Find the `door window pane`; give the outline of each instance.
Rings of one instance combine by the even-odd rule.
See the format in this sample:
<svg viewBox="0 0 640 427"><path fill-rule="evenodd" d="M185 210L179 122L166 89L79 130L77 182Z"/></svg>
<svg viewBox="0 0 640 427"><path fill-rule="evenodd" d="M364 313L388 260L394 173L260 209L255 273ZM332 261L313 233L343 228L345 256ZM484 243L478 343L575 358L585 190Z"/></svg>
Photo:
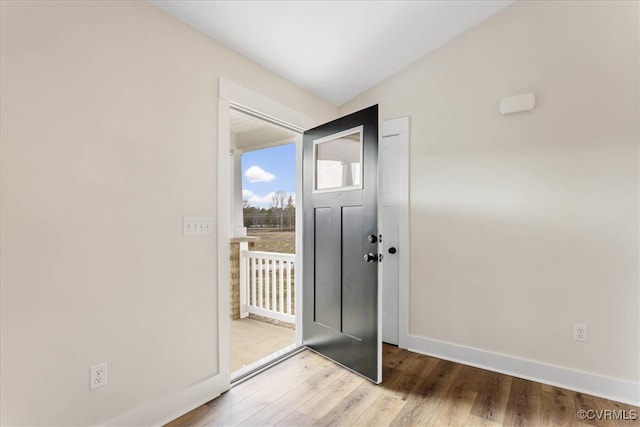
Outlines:
<svg viewBox="0 0 640 427"><path fill-rule="evenodd" d="M314 188L315 192L332 191L342 191L362 188L362 126L333 135L314 141L315 184Z"/></svg>

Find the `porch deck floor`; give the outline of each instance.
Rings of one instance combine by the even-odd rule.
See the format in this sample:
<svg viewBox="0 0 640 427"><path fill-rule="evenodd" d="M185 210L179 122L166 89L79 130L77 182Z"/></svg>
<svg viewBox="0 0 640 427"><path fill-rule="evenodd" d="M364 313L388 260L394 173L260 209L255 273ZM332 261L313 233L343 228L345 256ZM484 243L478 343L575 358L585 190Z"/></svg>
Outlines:
<svg viewBox="0 0 640 427"><path fill-rule="evenodd" d="M231 320L231 340L230 368L232 372L272 354L273 353L295 343L295 330L270 324L249 318L237 320Z"/></svg>

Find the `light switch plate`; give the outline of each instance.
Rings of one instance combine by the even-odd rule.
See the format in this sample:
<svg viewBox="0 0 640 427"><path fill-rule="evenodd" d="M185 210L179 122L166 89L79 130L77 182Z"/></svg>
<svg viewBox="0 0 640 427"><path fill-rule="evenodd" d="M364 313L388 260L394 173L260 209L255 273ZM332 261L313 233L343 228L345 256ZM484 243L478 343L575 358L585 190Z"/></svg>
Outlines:
<svg viewBox="0 0 640 427"><path fill-rule="evenodd" d="M185 216L183 224L184 228L184 236L199 236L212 235L213 231L213 222L214 222L212 217L199 217Z"/></svg>

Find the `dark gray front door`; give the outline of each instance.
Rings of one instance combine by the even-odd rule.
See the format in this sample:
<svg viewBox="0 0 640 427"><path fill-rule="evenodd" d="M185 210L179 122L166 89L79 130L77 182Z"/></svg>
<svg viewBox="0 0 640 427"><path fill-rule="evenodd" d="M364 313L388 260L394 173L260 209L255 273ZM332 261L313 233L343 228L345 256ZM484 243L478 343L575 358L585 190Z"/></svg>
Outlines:
<svg viewBox="0 0 640 427"><path fill-rule="evenodd" d="M377 184L378 130L378 106L376 105L304 132L303 195L304 212L303 245L303 345L368 378L377 383L381 382L381 338L379 331Z"/></svg>

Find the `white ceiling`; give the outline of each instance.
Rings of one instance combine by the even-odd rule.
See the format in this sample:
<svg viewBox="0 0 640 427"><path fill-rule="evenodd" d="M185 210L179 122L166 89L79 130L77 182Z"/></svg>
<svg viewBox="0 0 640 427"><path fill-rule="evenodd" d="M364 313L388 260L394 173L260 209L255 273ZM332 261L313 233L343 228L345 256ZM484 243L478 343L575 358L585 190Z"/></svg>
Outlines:
<svg viewBox="0 0 640 427"><path fill-rule="evenodd" d="M296 137L295 133L284 128L280 127L230 108L230 129L232 136L232 143L233 147L244 151L248 151L257 149L270 147L294 142Z"/></svg>
<svg viewBox="0 0 640 427"><path fill-rule="evenodd" d="M513 0L433 0L411 1L252 1L195 0L146 0L154 5L332 104L340 105L397 72L515 1Z"/></svg>

